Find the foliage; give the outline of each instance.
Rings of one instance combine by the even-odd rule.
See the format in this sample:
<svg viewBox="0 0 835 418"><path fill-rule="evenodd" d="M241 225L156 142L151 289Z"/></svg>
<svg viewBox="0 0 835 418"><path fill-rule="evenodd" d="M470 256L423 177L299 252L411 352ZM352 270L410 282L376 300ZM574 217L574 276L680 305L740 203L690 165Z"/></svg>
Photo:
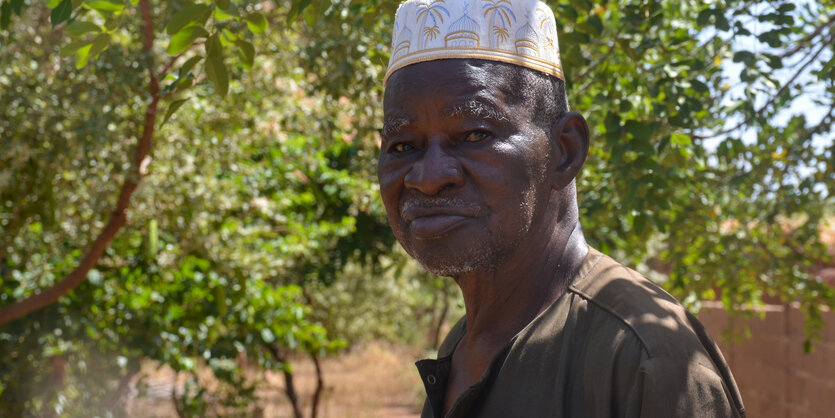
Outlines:
<svg viewBox="0 0 835 418"><path fill-rule="evenodd" d="M153 359L188 374L203 364L232 388L228 401L245 414L252 387L233 361L242 352L266 369L290 370L271 350L298 350L318 355L363 338L405 336L437 323L433 301L450 299L449 287L416 273L395 250L376 191L374 161L381 110L382 80L396 1L167 2L96 0L54 0L45 7L23 0L1 0L0 5L0 139L0 306L38 294L72 272L107 223L121 185L141 181L130 203L129 220L81 284L59 302L0 327L0 350L10 361L0 366L0 409L16 416L56 413L74 416L118 414L124 390L138 371L139 359ZM696 309L699 299L721 299L727 308L737 312L770 298L803 303L811 338L820 327L820 308L835 307L835 294L810 275L811 267L830 261L818 236L835 178L832 125L835 120L835 10L831 4L742 1L698 2L683 0L607 2L550 2L557 16L570 103L588 119L593 135L592 153L578 185L586 235L594 246L666 278L666 287ZM205 389L194 386L180 404L196 415L209 411ZM148 110L159 101L162 108L151 117L152 152L137 162L130 158L147 133Z"/></svg>
<svg viewBox="0 0 835 418"><path fill-rule="evenodd" d="M65 413L82 416L118 410L120 390L100 382L129 382L141 358L153 359L189 374L202 362L213 369L215 376L239 389L234 397L251 390L234 365L240 351L266 369L289 370L291 365L274 357L271 350L298 350L321 356L341 346L341 341L327 338L323 327L312 319L302 285L333 282L339 267L350 262L370 264L393 243L368 179L351 176L354 165L371 159L369 151L348 141L347 121L329 121L335 107L323 98L309 97L299 85L304 79L285 66L294 52L279 35L262 39L258 50L271 51L276 58L258 62L258 72L243 85L232 77L225 100L216 102L214 88L192 88L192 99L182 103L183 116L172 114L160 131L143 182L133 198L130 221L80 287L60 302L3 327L2 351L24 361L9 363L2 374L1 409L29 414ZM0 51L14 61L30 64L4 69L2 101L14 110L0 122L11 153L3 153L3 173L10 175L1 192L10 217L3 220L4 236L16 238L4 244L2 300L19 300L56 281L72 269L107 216L112 197L126 174L126 161L142 119L145 79L135 76L144 59L134 44L110 47L80 72L56 59L61 33L48 30L48 25L20 25L36 42L17 41ZM195 387L182 401L183 410L200 411L203 390ZM52 378L58 387L51 391L44 383ZM245 67L229 66L233 77ZM46 188L52 198L46 200L40 188Z"/></svg>
<svg viewBox="0 0 835 418"><path fill-rule="evenodd" d="M705 3L692 1L608 2L597 4L584 0L549 2L559 23L561 55L566 72L569 102L589 120L593 138L592 151L578 186L586 236L592 245L664 278L667 288L695 310L702 299L721 299L726 308L737 313L768 300L800 301L807 315L809 338L815 338L822 325L819 313L822 306L835 306L835 292L811 274L812 267L832 261L819 239L826 207L831 206L835 171L832 126L835 120L835 9L831 4L810 2L799 5L790 2L722 1ZM396 2L347 2L328 7L329 2L310 1L298 13L322 17L307 20L316 38L301 64L323 82L321 88L329 93L351 91L354 85L373 92L379 75L367 69L367 62L376 56L372 51L359 59L340 47L337 75L320 74L331 55L337 32L344 27L377 28L390 14ZM364 51L382 38L350 32L357 49Z"/></svg>

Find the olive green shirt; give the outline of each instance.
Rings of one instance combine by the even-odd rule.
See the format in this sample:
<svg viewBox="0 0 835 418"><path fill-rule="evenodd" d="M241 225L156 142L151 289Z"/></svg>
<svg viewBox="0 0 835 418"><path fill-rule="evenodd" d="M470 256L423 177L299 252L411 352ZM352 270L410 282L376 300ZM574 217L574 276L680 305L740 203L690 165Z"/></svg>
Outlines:
<svg viewBox="0 0 835 418"><path fill-rule="evenodd" d="M701 324L671 296L654 283L591 248L567 292L517 334L493 360L478 382L465 391L453 405L446 417L744 417L744 408L731 372L718 349ZM422 418L441 417L452 354L466 331L463 319L454 326L440 348L438 360L422 360L416 363L427 393Z"/></svg>

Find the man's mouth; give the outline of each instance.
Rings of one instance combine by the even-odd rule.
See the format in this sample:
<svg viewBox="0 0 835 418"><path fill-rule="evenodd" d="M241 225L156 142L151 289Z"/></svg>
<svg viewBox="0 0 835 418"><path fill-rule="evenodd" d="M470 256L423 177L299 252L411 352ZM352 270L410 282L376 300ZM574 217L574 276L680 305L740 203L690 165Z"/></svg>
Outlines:
<svg viewBox="0 0 835 418"><path fill-rule="evenodd" d="M402 216L411 231L417 239L425 240L439 237L457 228L478 215L479 211L477 207L473 206L415 206L407 204L402 212Z"/></svg>

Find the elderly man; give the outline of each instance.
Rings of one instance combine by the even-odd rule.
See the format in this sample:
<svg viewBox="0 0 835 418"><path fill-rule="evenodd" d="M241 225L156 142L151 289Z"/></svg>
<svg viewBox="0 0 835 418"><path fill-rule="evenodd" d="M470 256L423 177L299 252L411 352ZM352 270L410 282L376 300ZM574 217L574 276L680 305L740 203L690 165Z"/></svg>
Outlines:
<svg viewBox="0 0 835 418"><path fill-rule="evenodd" d="M381 193L392 229L406 251L432 273L452 277L462 290L467 314L450 331L436 359L417 362L428 395L422 417L476 417L743 416L744 411L735 382L719 350L696 319L661 288L586 244L579 221L575 181L589 151L589 130L583 116L568 110L552 11L537 1L405 1L398 10L384 97L385 120L378 170Z"/></svg>

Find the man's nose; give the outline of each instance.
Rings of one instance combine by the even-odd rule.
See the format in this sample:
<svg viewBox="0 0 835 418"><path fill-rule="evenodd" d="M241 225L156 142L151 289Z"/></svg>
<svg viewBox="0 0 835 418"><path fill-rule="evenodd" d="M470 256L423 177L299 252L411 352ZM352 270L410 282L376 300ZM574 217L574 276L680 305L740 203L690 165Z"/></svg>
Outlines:
<svg viewBox="0 0 835 418"><path fill-rule="evenodd" d="M463 172L458 160L452 155L450 155L443 145L435 143L429 146L420 158L412 166L410 170L405 177L404 181L407 188L415 189L426 195L434 195L446 188L459 186L464 183Z"/></svg>

